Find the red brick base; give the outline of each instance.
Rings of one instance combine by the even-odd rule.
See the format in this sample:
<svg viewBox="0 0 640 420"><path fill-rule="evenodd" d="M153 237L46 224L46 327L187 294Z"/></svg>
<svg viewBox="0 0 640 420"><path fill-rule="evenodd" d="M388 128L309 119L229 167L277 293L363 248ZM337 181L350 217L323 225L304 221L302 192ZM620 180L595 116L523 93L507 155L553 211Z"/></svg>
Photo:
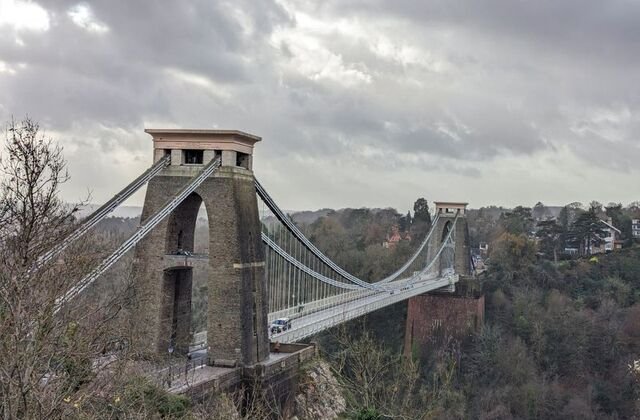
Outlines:
<svg viewBox="0 0 640 420"><path fill-rule="evenodd" d="M458 337L464 336L470 332L479 330L483 324L484 316L484 296L476 297L465 297L446 295L419 295L408 300L408 306L404 349L405 355L411 355L414 349L422 353L432 341L436 333Z"/></svg>

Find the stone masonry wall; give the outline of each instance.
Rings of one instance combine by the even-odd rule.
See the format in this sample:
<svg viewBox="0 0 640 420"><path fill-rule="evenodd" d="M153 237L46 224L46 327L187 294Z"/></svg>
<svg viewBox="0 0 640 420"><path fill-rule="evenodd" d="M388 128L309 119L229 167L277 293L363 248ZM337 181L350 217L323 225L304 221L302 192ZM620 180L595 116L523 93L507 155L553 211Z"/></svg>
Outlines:
<svg viewBox="0 0 640 420"><path fill-rule="evenodd" d="M465 217L460 217L456 223L454 235L455 241L455 268L457 274L464 275L468 275L471 273L470 258L469 235L467 221ZM448 216L442 216L437 222L433 236L430 239L428 245L428 261L435 257L446 235L445 230L447 223L453 223L454 217Z"/></svg>
<svg viewBox="0 0 640 420"><path fill-rule="evenodd" d="M261 231L253 176L249 171L236 168L222 167L216 177L208 180L204 187L212 190L216 193L206 195L205 202L209 216L210 240L209 250L210 272L208 315L208 336L210 360L212 364L226 365L234 361L245 365L249 365L265 359L269 353L269 344L267 326L267 307L266 288L264 278L264 247L261 241Z"/></svg>
<svg viewBox="0 0 640 420"><path fill-rule="evenodd" d="M408 306L404 349L406 356L416 351L421 354L428 349L438 334L452 335L460 338L472 331L477 331L484 323L484 296L478 297L462 297L441 294L443 295L422 295L414 297L408 300Z"/></svg>
<svg viewBox="0 0 640 420"><path fill-rule="evenodd" d="M455 259L455 269L458 274L463 275L467 275L471 274L471 258L469 242L469 233L467 220L463 216L456 224L456 229L455 236L456 240Z"/></svg>
<svg viewBox="0 0 640 420"><path fill-rule="evenodd" d="M204 181L191 197L153 230L136 247L134 265L135 287L135 308L132 320L136 333L134 337L138 349L152 353L166 353L167 349L165 306L169 299L163 299L163 283L167 260L174 257L165 257L167 249L177 247L174 236L178 233L177 224L184 229L182 241L192 241L192 225L196 223L198 198L204 202L209 218L209 277L208 330L210 363L224 365L253 364L268 356L269 348L267 325L266 288L264 282L264 248L260 239L261 230L252 171L243 168L221 167L215 174ZM177 166L168 168L149 182L141 219L142 223L154 214L203 168Z"/></svg>

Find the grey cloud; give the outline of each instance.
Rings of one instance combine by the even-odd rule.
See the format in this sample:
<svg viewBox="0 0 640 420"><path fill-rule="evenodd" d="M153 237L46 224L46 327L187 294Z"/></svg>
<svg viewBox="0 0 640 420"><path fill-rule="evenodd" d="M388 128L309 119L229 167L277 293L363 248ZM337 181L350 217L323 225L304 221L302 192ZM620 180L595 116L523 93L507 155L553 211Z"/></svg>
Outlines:
<svg viewBox="0 0 640 420"><path fill-rule="evenodd" d="M169 82L163 71L169 67L192 73L225 84L245 83L252 77L247 55L265 45L252 45L256 40L262 38L281 20L288 19L273 3L269 9L261 2L251 2L251 7L241 2L232 4L239 7L244 6L257 31L247 39L243 38L240 25L220 3L204 1L185 3L170 2L159 7L157 3L149 1L109 1L89 4L96 17L110 28L108 33L99 35L87 32L72 23L65 13L77 2L47 3L48 10L54 18L50 30L45 33L20 35L26 46L16 44L9 28L0 28L0 59L13 65L26 62L27 68L10 77L0 79L6 102L15 112L28 112L44 117L62 129L79 118L95 119L129 125L139 124L144 115L157 119L169 115L171 106L166 87Z"/></svg>
<svg viewBox="0 0 640 420"><path fill-rule="evenodd" d="M526 1L494 0L471 1L467 0L437 0L425 1L399 0L391 3L380 0L353 0L349 2L326 2L317 7L334 14L339 12L370 16L395 16L417 22L424 26L454 27L457 31L467 29L490 36L511 38L527 42L531 45L538 44L549 50L560 50L565 54L589 54L592 60L595 56L612 57L634 62L638 59L637 54L630 54L630 49L637 52L640 47L640 3L623 0L600 1L596 0L568 0L562 1L548 0Z"/></svg>
<svg viewBox="0 0 640 420"><path fill-rule="evenodd" d="M495 0L471 1L337 1L267 0L164 2L119 0L106 2L87 2L97 19L111 29L103 35L89 33L73 24L66 13L77 1L40 2L53 16L49 32L19 34L26 46L17 45L10 27L0 28L0 60L16 70L16 74L0 73L0 120L28 113L59 134L75 149L73 159L96 148L104 155L116 159L123 151L132 153L136 162L148 154L148 137L141 132L145 124L173 126L238 128L264 136L255 165L271 175L297 165L335 167L332 177L318 179L312 174L300 173L300 181L317 182L322 190L331 190L327 183L342 177L357 185L370 181L357 178L359 172L350 170L350 164L423 174L446 174L448 170L472 178L481 178L489 167L568 147L576 158L607 170L623 168L632 172L638 160L638 119L592 127L585 110L628 108L634 115L640 108L640 73L636 72L640 55L640 5L622 0L520 1ZM338 78L313 78L294 65L301 21L288 14L290 10L304 12L330 27L342 18L358 24L379 35L446 63L443 71L415 63L404 63L376 51L373 39L335 30L314 30L307 35L338 58L345 67L367 73L368 82L347 84ZM79 176L89 183L109 167L101 161L90 175L91 164L78 165ZM272 44L272 34L289 29L293 38ZM182 80L171 72L180 72L196 80Z"/></svg>
<svg viewBox="0 0 640 420"><path fill-rule="evenodd" d="M388 100L382 95L353 93L349 91L342 90L316 96L302 105L293 121L303 122L306 127L313 127L317 130L327 126L336 135L340 135L348 141L352 141L381 149L386 153L401 152L423 153L431 155L462 159L492 159L505 152L518 154L531 153L546 147L538 131L527 123L525 114L510 111L500 104L482 103L468 104L452 101L428 106L424 109L414 109L404 106L396 100ZM454 114L461 122L449 115Z"/></svg>

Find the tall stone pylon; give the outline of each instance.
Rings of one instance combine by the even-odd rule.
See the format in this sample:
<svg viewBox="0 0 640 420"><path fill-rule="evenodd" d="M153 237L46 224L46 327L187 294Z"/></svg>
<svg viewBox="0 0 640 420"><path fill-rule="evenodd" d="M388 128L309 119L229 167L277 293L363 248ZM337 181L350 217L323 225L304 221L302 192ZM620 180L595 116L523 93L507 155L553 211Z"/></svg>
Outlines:
<svg viewBox="0 0 640 420"><path fill-rule="evenodd" d="M436 213L439 217L435 227L434 234L430 239L428 245L428 256L427 260L430 261L434 258L448 234L456 217L458 218L455 224L455 230L452 235L455 242L455 251L454 268L456 273L462 276L469 276L471 273L471 258L469 242L469 234L466 216L466 211L467 203L457 202L435 202L436 209Z"/></svg>
<svg viewBox="0 0 640 420"><path fill-rule="evenodd" d="M467 291L458 289L459 283L455 287L411 297L408 301L405 335L404 353L408 356L419 356L424 355L433 348L434 339L439 334L462 336L472 329L478 330L482 325L484 318L484 296L477 294L467 295ZM439 258L440 265L438 269L442 275L445 268L453 268L461 280L472 275L468 227L466 215L467 203L459 202L435 202L438 219L434 227L434 231L428 245L428 262L433 259L451 231L452 238L455 242L453 260L449 262L442 252ZM453 263L453 267L448 266Z"/></svg>
<svg viewBox="0 0 640 420"><path fill-rule="evenodd" d="M208 280L207 343L209 365L232 366L252 365L265 359L269 353L266 287L264 279L264 247L261 241L261 229L252 169L253 149L260 137L238 131L218 130L147 129L153 140L154 162L170 153L172 163L148 183L141 222L154 215L166 202L172 198L213 159L221 159L221 167L209 177L146 237L136 246L134 265L134 307L132 317L138 350L161 355L169 353L187 354L191 340L191 303L193 267L204 262ZM195 228L199 209L203 202L209 219L209 246L208 265L205 258L192 258Z"/></svg>

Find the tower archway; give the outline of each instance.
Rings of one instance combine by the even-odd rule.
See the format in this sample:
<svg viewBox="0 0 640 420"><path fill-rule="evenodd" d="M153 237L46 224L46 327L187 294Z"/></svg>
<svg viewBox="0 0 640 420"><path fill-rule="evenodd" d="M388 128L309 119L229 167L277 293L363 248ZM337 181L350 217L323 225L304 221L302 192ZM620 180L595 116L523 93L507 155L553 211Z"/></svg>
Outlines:
<svg viewBox="0 0 640 420"><path fill-rule="evenodd" d="M201 226L198 222L199 214L203 213L206 221L206 209L201 196L194 192L190 195L169 215L165 235L165 254L174 260L174 265L164 270L162 285L161 322L159 342L160 350L165 349L170 353L186 355L198 329L198 323L201 330L206 330L207 271L202 269L202 264L193 264L192 259L207 257L198 253L202 248L208 249L208 244L203 248ZM208 221L205 228L205 241L208 240Z"/></svg>
<svg viewBox="0 0 640 420"><path fill-rule="evenodd" d="M454 248L448 244L445 244L453 227L453 224L451 220L447 220L443 227L442 232L440 239L440 246L444 245L444 248L441 253L439 259L439 274L442 275L449 269L453 269L454 263ZM455 241L455 231L451 235L451 240Z"/></svg>
<svg viewBox="0 0 640 420"><path fill-rule="evenodd" d="M141 223L159 214L166 202L179 196L186 186L198 179L212 161L220 159L220 166L202 181L192 194L186 197L177 208L160 223L137 245L133 270L137 277L135 308L132 319L138 331L136 342L142 350L166 354L168 347L183 353L188 351L190 339L194 332L193 292L198 292L198 270L206 269L206 323L207 359L210 364L218 366L250 365L265 359L269 353L266 295L264 280L264 246L259 235L260 225L252 166L253 148L259 137L233 130L186 130L163 129L146 131L153 136L155 161L169 154L172 162L148 183ZM209 237L205 239L209 253L208 258L198 246L198 214L203 202L206 207Z"/></svg>
<svg viewBox="0 0 640 420"><path fill-rule="evenodd" d="M203 200L198 194L194 192L187 197L171 214L169 218L166 232L165 249L165 254L175 254L179 255L194 252L194 242L196 226L199 211Z"/></svg>
<svg viewBox="0 0 640 420"><path fill-rule="evenodd" d="M442 232L440 240L441 243L445 241L448 235L451 230L452 226L452 222L451 221L447 221L445 224L443 229Z"/></svg>
<svg viewBox="0 0 640 420"><path fill-rule="evenodd" d="M209 246L210 238L210 230L208 214L205 203L203 200L198 212L194 236L194 246L192 259L194 263L193 285L192 294L192 301L191 305L192 313L191 331L192 335L191 345L195 345L198 349L207 341L208 311L208 292L209 288L208 273Z"/></svg>
<svg viewBox="0 0 640 420"><path fill-rule="evenodd" d="M162 286L162 303L159 344L161 349L165 349L169 354L184 355L188 354L191 337L190 331L193 270L190 268L178 267L165 270L164 272Z"/></svg>

